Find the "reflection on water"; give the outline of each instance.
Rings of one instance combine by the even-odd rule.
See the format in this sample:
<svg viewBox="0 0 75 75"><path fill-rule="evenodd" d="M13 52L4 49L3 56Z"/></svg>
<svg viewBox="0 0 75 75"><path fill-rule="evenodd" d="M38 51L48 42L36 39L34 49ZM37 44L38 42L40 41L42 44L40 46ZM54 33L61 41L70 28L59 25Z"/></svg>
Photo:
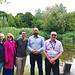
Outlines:
<svg viewBox="0 0 75 75"><path fill-rule="evenodd" d="M72 64L71 69L70 72L71 70L71 75L75 75L75 59L73 59L73 63Z"/></svg>
<svg viewBox="0 0 75 75"><path fill-rule="evenodd" d="M75 59L73 59L72 65L70 71L70 75L75 75ZM27 57L26 64L26 68L25 66L26 70L28 69L28 73L30 70L30 65L29 54ZM36 69L35 71L38 72L38 69L36 67L37 67L37 63L35 66ZM44 60L43 63L43 71L45 68L44 69L45 64L44 66Z"/></svg>
<svg viewBox="0 0 75 75"><path fill-rule="evenodd" d="M26 61L25 72L26 70L25 74L27 75L31 74L29 73L30 71L30 58L28 54ZM38 75L37 63L35 63L35 75ZM45 67L44 63L46 62L43 61L43 71L45 75L45 71L44 70L45 70L44 65Z"/></svg>

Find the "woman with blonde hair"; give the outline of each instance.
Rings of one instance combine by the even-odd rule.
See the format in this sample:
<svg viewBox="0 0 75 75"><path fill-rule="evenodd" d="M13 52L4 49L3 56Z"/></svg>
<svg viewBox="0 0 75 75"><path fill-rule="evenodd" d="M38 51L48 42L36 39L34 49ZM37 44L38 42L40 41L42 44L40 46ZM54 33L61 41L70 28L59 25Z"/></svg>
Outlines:
<svg viewBox="0 0 75 75"><path fill-rule="evenodd" d="M16 43L15 43L13 34L9 33L7 35L6 41L4 42L5 52L5 61L3 71L3 75L14 75L14 63L15 59L14 59L16 51Z"/></svg>

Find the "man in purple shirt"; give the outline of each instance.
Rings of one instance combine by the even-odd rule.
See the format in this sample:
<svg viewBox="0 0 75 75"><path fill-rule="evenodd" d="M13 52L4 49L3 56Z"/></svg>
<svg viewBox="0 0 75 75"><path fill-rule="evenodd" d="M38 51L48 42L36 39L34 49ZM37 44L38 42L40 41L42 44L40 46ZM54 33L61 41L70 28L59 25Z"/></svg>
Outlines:
<svg viewBox="0 0 75 75"><path fill-rule="evenodd" d="M59 57L62 55L63 51L62 43L58 40L56 39L57 37L57 33L55 32L51 32L50 39L46 40L45 43L45 52L44 52L46 57L45 60L45 72L46 74L44 75L50 75L51 69L52 67L53 75L59 75Z"/></svg>
<svg viewBox="0 0 75 75"><path fill-rule="evenodd" d="M30 63L31 67L30 72L31 70L31 75L35 75L34 70L35 65L35 61L37 61L39 73L39 75L43 75L42 64L42 54L41 53L44 49L44 38L43 37L39 35L39 31L38 28L33 28L33 35L29 37L28 42L28 48L30 52Z"/></svg>

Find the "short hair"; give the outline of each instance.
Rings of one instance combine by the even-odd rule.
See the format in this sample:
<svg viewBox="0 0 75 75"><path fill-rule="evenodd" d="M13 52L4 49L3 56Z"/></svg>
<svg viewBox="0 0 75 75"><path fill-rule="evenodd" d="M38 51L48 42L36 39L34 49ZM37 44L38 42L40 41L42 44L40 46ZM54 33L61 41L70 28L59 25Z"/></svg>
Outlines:
<svg viewBox="0 0 75 75"><path fill-rule="evenodd" d="M52 30L51 35L53 34L56 35L58 34L54 31L53 32Z"/></svg>
<svg viewBox="0 0 75 75"><path fill-rule="evenodd" d="M23 33L21 32L27 32L24 30L22 30L18 33L21 34Z"/></svg>

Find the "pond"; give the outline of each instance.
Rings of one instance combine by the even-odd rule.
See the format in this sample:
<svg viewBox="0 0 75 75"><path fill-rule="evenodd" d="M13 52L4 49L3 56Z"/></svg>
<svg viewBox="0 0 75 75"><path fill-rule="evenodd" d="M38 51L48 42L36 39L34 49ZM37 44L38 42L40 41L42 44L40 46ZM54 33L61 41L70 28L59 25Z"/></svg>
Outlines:
<svg viewBox="0 0 75 75"><path fill-rule="evenodd" d="M25 73L26 75L30 75L30 65L29 54L27 57L25 69ZM70 63L72 64L70 71L70 75L75 75L75 59L72 59L74 60ZM35 66L35 75L38 75L37 63ZM45 69L44 60L43 62L43 69L44 75L45 75ZM61 74L62 72L63 74L62 70L62 67L60 67Z"/></svg>

